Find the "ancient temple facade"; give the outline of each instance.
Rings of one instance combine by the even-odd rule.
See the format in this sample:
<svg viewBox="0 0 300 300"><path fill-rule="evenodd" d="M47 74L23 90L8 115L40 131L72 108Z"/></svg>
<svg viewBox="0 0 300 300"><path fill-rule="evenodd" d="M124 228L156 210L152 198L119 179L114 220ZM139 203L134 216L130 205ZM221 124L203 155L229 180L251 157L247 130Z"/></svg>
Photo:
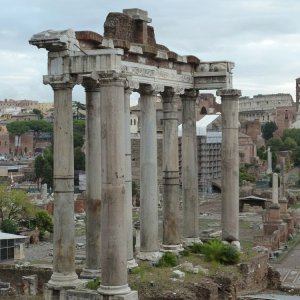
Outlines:
<svg viewBox="0 0 300 300"><path fill-rule="evenodd" d="M147 12L139 9L124 9L122 13L109 13L104 24L104 35L95 32L66 30L60 31L49 30L33 35L29 44L48 50L48 74L44 76L44 82L52 87L54 94L54 215L53 273L47 287L46 299L56 299L58 293L62 300L68 288L76 288L82 284L75 271L73 205L74 181L72 125L72 88L80 83L86 91L87 115L87 240L86 266L82 275L86 277L99 275L101 268L101 284L98 292L102 299L138 299L137 292L130 289L127 280L127 264L135 264L132 248L132 237L130 119L129 99L132 91L139 92L141 109L140 124L140 151L141 189L140 220L141 226L139 259L154 259L162 251L180 251L183 242L199 241L198 181L196 135L196 115L195 104L200 90L216 90L222 101L222 117L223 139L222 144L223 196L222 217L223 239L229 241L239 240L238 223L238 101L241 92L232 88L232 71L234 64L228 61L205 62L192 55L182 56L157 43ZM163 113L163 229L162 244L159 243L158 228L156 117L155 102L158 94L162 97ZM180 236L179 211L178 122L176 98L179 94L182 105L182 162L183 216L183 236Z"/></svg>

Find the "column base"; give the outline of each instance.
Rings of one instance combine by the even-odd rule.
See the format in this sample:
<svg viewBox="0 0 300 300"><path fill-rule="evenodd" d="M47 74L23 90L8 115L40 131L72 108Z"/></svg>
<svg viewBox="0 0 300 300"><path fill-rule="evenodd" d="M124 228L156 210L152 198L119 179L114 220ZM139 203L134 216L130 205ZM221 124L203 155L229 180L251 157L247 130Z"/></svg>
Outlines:
<svg viewBox="0 0 300 300"><path fill-rule="evenodd" d="M78 279L77 275L76 273L67 275L63 275L60 273L53 273L50 280L49 281L45 286L44 293L44 299L47 300L65 300L67 296L66 297L67 290L74 289L83 288L85 284L85 282Z"/></svg>
<svg viewBox="0 0 300 300"><path fill-rule="evenodd" d="M135 259L134 258L132 259L127 261L127 269L132 269L136 267L138 267L138 265Z"/></svg>
<svg viewBox="0 0 300 300"><path fill-rule="evenodd" d="M163 252L168 252L177 253L184 250L184 247L183 249L182 244L172 245L166 245L162 244L161 247L160 251Z"/></svg>
<svg viewBox="0 0 300 300"><path fill-rule="evenodd" d="M131 291L130 287L126 284L121 286L105 286L100 284L100 286L97 291L102 295L105 296L109 296L124 295L129 294ZM120 299L122 299L121 297ZM124 299L126 299L125 297Z"/></svg>
<svg viewBox="0 0 300 300"><path fill-rule="evenodd" d="M131 291L127 294L123 295L112 295L106 296L108 295L100 295L100 300L138 300L138 292L136 291Z"/></svg>
<svg viewBox="0 0 300 300"><path fill-rule="evenodd" d="M158 251L151 252L147 252L141 251L143 252L140 252L136 255L137 259L142 260L156 262L161 258L162 255L163 254Z"/></svg>
<svg viewBox="0 0 300 300"><path fill-rule="evenodd" d="M100 270L90 269L84 268L80 274L80 278L84 279L88 279L101 278L101 270L99 269Z"/></svg>
<svg viewBox="0 0 300 300"><path fill-rule="evenodd" d="M84 284L78 277L76 273L71 273L66 275L61 273L55 272L54 271L50 279L47 284L47 287L51 289L70 288L70 289L80 287L82 287Z"/></svg>
<svg viewBox="0 0 300 300"><path fill-rule="evenodd" d="M182 241L183 246L187 247L191 247L194 243L204 244L203 243L200 238L196 237L198 238L183 238Z"/></svg>

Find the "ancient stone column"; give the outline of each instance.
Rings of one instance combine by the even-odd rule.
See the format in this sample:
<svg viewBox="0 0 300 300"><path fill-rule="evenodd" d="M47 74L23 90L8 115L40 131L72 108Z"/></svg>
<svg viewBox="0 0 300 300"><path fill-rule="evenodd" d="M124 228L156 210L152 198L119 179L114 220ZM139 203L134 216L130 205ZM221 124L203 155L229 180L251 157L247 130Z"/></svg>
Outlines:
<svg viewBox="0 0 300 300"><path fill-rule="evenodd" d="M74 168L73 125L72 102L72 89L75 83L70 76L68 81L65 79L61 81L52 80L48 78L48 82L52 87L54 91L54 150L53 154L54 168L54 223L53 246L53 273L48 284L48 288L75 287L79 284L78 276L75 272L75 248L74 211Z"/></svg>
<svg viewBox="0 0 300 300"><path fill-rule="evenodd" d="M86 262L85 267L80 276L84 278L91 278L100 277L100 244L101 246L100 235L101 207L101 185L99 181L101 182L101 133L100 110L100 87L96 80L89 78L84 78L82 85L84 86L86 94Z"/></svg>
<svg viewBox="0 0 300 300"><path fill-rule="evenodd" d="M217 91L217 95L221 96L222 108L222 185L222 239L230 242L239 240L239 155L238 132L238 116L239 112L238 105L238 101L241 94L240 90L230 89L222 89Z"/></svg>
<svg viewBox="0 0 300 300"><path fill-rule="evenodd" d="M285 167L286 169L285 158L283 157L281 157L280 162L280 166L281 170L280 175L281 179L280 186L280 199L286 200L286 182Z"/></svg>
<svg viewBox="0 0 300 300"><path fill-rule="evenodd" d="M140 94L141 123L140 140L140 170L141 174L140 181L140 224L141 228L140 245L140 252L137 256L141 259L154 259L157 255L159 250L158 235L158 220L157 177L157 146L156 111L156 94L157 94L151 85L141 85L139 90Z"/></svg>
<svg viewBox="0 0 300 300"><path fill-rule="evenodd" d="M101 285L97 291L108 299L113 295L127 295L132 292L129 287L127 281L127 221L125 191L125 147L124 126L125 122L124 115L124 79L119 77L111 76L111 78L102 78L100 89L101 95L101 139L102 188L101 227Z"/></svg>
<svg viewBox="0 0 300 300"><path fill-rule="evenodd" d="M179 177L178 154L178 121L177 106L174 89L167 86L161 94L163 101L163 118L164 122L163 127L163 177L164 181L163 200L163 250L178 250L180 246L179 217Z"/></svg>
<svg viewBox="0 0 300 300"><path fill-rule="evenodd" d="M126 87L125 92L125 99L124 106L125 116L124 121L125 119L124 127L125 133L124 131L125 141L125 192L126 204L127 222L128 220L127 229L127 267L130 269L136 267L137 265L133 255L133 235L132 212L132 180L131 157L131 144L130 121L130 101L131 89Z"/></svg>
<svg viewBox="0 0 300 300"><path fill-rule="evenodd" d="M274 172L272 176L272 200L273 204L277 204L279 203L278 200L278 174Z"/></svg>
<svg viewBox="0 0 300 300"><path fill-rule="evenodd" d="M190 89L185 91L185 93L181 95L182 103L182 177L183 208L183 234L185 242L188 243L199 240L199 213L198 190L198 173L197 150L196 121L196 115L195 104L198 93L198 90Z"/></svg>
<svg viewBox="0 0 300 300"><path fill-rule="evenodd" d="M272 154L270 150L270 147L268 147L267 152L267 163L268 165L267 170L267 174L271 174L272 172Z"/></svg>

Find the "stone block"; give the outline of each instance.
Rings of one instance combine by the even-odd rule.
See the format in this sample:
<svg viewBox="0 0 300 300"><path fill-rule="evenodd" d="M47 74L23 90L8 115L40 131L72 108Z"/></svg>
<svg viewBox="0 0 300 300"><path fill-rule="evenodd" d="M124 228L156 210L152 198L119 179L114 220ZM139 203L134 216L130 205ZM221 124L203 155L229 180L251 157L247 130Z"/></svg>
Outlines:
<svg viewBox="0 0 300 300"><path fill-rule="evenodd" d="M185 277L185 273L179 270L175 270L174 272L173 270L172 277L180 279L184 279Z"/></svg>
<svg viewBox="0 0 300 300"><path fill-rule="evenodd" d="M27 276L22 276L23 290L24 295L35 295L37 294L38 282L38 278L36 274L35 275Z"/></svg>
<svg viewBox="0 0 300 300"><path fill-rule="evenodd" d="M66 300L85 300L83 299L90 300L100 300L102 296L96 291L88 290L67 290L66 293Z"/></svg>

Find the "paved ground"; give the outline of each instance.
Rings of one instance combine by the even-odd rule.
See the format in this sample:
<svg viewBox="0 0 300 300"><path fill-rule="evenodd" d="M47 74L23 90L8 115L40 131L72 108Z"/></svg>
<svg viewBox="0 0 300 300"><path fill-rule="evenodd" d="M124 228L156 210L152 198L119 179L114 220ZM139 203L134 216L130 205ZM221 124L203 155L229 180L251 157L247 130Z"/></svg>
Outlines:
<svg viewBox="0 0 300 300"><path fill-rule="evenodd" d="M274 267L279 271L281 275L282 285L287 288L291 288L298 289L300 290L300 244L298 244L295 248L291 250L288 256L279 264L274 264Z"/></svg>

